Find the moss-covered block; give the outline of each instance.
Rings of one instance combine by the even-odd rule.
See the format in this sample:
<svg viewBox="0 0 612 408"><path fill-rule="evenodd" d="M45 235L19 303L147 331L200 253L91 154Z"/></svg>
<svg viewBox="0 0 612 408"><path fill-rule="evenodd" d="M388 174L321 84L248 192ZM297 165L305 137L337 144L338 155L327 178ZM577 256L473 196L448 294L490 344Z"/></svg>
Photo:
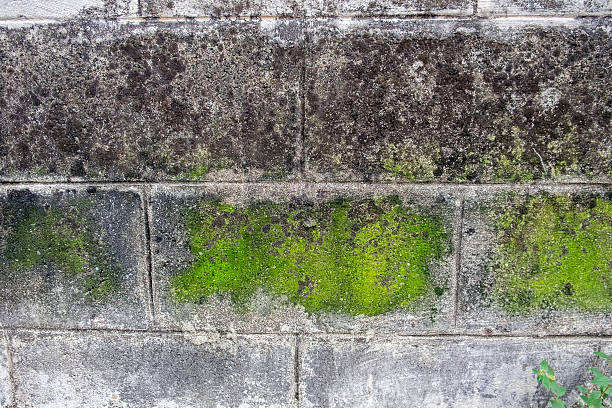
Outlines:
<svg viewBox="0 0 612 408"><path fill-rule="evenodd" d="M259 287L302 305L310 312L328 311L356 315L376 315L390 311L397 307L410 307L429 291L435 291L429 280L430 263L440 259L446 250L447 234L439 218L416 215L402 207L398 197L386 197L373 200L344 200L316 205L294 205L263 202L243 208L212 201L203 201L199 207L184 214L186 224L189 230L189 248L195 259L192 266L173 279L173 289L178 301L201 301L216 293L229 293L237 304L245 304Z"/></svg>
<svg viewBox="0 0 612 408"><path fill-rule="evenodd" d="M612 196L609 191L593 189L571 190L531 190L524 193L501 193L487 198L468 201L464 231L464 249L461 275L459 281L460 311L468 317L468 325L485 326L492 323L491 316L501 316L495 326L519 330L532 326L554 331L587 332L610 331L608 322L612 311Z"/></svg>
<svg viewBox="0 0 612 408"><path fill-rule="evenodd" d="M606 69L612 56L609 22L595 19L570 20L557 24L527 19L510 23L504 20L410 20L394 21L357 19L352 21L320 20L308 25L309 55L306 70L304 159L306 176L314 180L346 181L350 180L524 183L536 180L610 181L612 133L610 125L612 86Z"/></svg>
<svg viewBox="0 0 612 408"><path fill-rule="evenodd" d="M449 269L452 249L454 202L452 197L411 197L404 191L385 191L371 187L363 191L312 191L301 194L276 188L260 187L247 192L230 186L209 187L205 192L195 190L188 192L164 188L154 194L152 239L154 251L154 279L160 314L169 325L192 324L208 328L235 324L250 330L280 330L284 328L319 327L332 331L344 327L359 329L368 319L381 327L411 320L412 326L441 324L448 316L451 288Z"/></svg>
<svg viewBox="0 0 612 408"><path fill-rule="evenodd" d="M0 319L6 326L79 327L119 327L135 325L140 328L146 319L142 276L143 238L142 215L139 196L133 192L100 191L94 188L80 190L47 189L43 190L8 190L0 193L0 249Z"/></svg>

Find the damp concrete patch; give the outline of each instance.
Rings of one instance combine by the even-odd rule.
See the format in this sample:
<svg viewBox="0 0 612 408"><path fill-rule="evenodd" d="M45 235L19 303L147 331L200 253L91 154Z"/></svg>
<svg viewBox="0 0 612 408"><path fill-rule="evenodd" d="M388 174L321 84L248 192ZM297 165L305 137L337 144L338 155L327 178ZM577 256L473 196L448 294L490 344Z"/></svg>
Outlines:
<svg viewBox="0 0 612 408"><path fill-rule="evenodd" d="M147 294L143 214L139 195L133 191L111 191L94 187L73 189L40 187L28 189L5 188L0 193L0 204L2 211L0 238L0 320L5 327L118 328L146 328Z"/></svg>
<svg viewBox="0 0 612 408"><path fill-rule="evenodd" d="M427 182L527 182L538 180L610 181L612 158L610 134L610 77L604 68L612 52L608 22L601 20L532 21L528 20L427 20L331 19L310 21L306 32L309 38L306 69L304 154L306 175L310 180L364 180Z"/></svg>

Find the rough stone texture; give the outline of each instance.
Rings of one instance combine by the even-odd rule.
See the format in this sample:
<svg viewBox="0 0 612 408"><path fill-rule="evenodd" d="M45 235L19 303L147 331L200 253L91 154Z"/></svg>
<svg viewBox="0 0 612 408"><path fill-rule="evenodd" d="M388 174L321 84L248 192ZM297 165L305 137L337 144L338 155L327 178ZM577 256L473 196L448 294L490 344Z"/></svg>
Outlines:
<svg viewBox="0 0 612 408"><path fill-rule="evenodd" d="M384 0L378 1L356 0L305 0L304 5L306 14L313 16L335 16L339 15L358 16L395 16L424 14L449 15L471 15L474 2L467 0Z"/></svg>
<svg viewBox="0 0 612 408"><path fill-rule="evenodd" d="M210 338L194 335L178 335L81 333L69 334L18 333L12 336L17 403L19 407L61 407L65 408L122 407L138 408L201 407L207 406L226 407L292 407L294 402L293 371L293 338L252 337Z"/></svg>
<svg viewBox="0 0 612 408"><path fill-rule="evenodd" d="M609 0L480 0L478 3L477 15L484 16L539 15L553 15L557 16L570 15L609 15L612 11L612 2Z"/></svg>
<svg viewBox="0 0 612 408"><path fill-rule="evenodd" d="M188 16L192 17L205 16L221 17L230 16L282 16L301 17L324 16L388 16L430 14L459 15L468 15L472 13L472 2L467 0L386 0L382 1L350 0L258 0L254 1L244 0L234 0L223 2L212 0L145 0L143 9L144 15L159 16Z"/></svg>
<svg viewBox="0 0 612 408"><path fill-rule="evenodd" d="M50 0L45 1L27 0L0 0L0 20L4 19L19 18L39 18L64 19L76 17L86 18L95 17L115 17L129 15L135 15L138 11L138 0Z"/></svg>
<svg viewBox="0 0 612 408"><path fill-rule="evenodd" d="M452 193L444 193L436 188L417 190L409 186L392 186L388 187L361 185L319 185L278 183L239 185L218 184L195 189L159 187L154 190L151 200L153 225L151 230L154 272L153 276L154 296L157 316L162 328L183 329L226 330L242 332L292 332L297 330L338 332L355 331L363 332L368 331L408 333L433 333L448 330L451 323L453 283L451 277L453 255L450 251L439 261L434 263L430 271L433 285L443 289L437 296L426 297L411 311L398 310L377 316L362 316L352 317L347 314L319 313L308 315L302 306L294 306L280 298L260 293L248 303L245 309L238 310L229 298L215 297L201 303L178 302L171 290L171 279L188 268L194 259L188 248L188 229L180 215L185 209L194 208L205 198L218 199L229 204L244 205L252 201L293 202L327 202L336 198L398 195L406 207L415 209L416 213L441 216L450 238L454 229L455 199Z"/></svg>
<svg viewBox="0 0 612 408"><path fill-rule="evenodd" d="M139 194L133 191L113 191L92 187L58 189L41 187L26 189L3 188L0 194L0 325L7 327L78 328L145 328L149 295L147 293L143 216Z"/></svg>
<svg viewBox="0 0 612 408"><path fill-rule="evenodd" d="M302 58L298 42L301 22L295 21L223 21L141 24L73 21L69 23L16 29L0 29L0 59L3 63L0 93L0 178L5 180L90 179L110 180L207 179L219 174L225 179L266 178L285 178L293 172L296 138L299 134L298 80Z"/></svg>
<svg viewBox="0 0 612 408"><path fill-rule="evenodd" d="M612 335L612 328L609 323L612 316L609 304L599 311L583 311L551 299L549 307L543 307L514 312L505 308L495 297L495 289L496 277L499 272L501 238L497 232L495 218L516 205L519 211L524 211L527 194L532 197L538 197L543 193L555 197L565 197L589 208L598 197L610 200L610 190L603 188L574 189L570 187L555 187L546 189L533 186L522 194L507 192L500 192L496 194L484 194L477 189L471 190L465 204L462 239L461 269L458 278L458 310L457 323L458 329L483 334L554 334L569 335L574 334L593 335L597 334ZM556 248L532 248L541 252L541 259L559 259L559 262L566 262L563 253L559 254ZM566 285L557 296L563 300L574 295L572 285ZM601 242L612 242L612 236L601 235ZM610 282L601 282L602 287L610 287ZM550 235L554 234L554 226L550 224ZM586 226L592 220L586 219L582 224ZM577 233L568 229L568 236ZM595 268L605 268L607 265L596 265ZM575 251L571 247L561 252ZM567 256L576 257L574 253L569 252ZM527 245L533 246L534 242L528 241ZM602 230L600 234L610 234ZM575 268L581 268L579 262ZM566 214L572 218L577 216Z"/></svg>
<svg viewBox="0 0 612 408"><path fill-rule="evenodd" d="M2 332L2 341L0 341L0 407L7 407L10 402L10 391L6 351L5 336Z"/></svg>
<svg viewBox="0 0 612 408"><path fill-rule="evenodd" d="M559 382L571 390L585 381L589 368L596 362L592 354L600 346L595 341L510 339L399 339L314 337L303 340L301 355L300 393L303 407L404 407L408 406L431 407L447 406L451 407L532 408L545 406L550 396L542 387L538 387L531 369L536 368L542 359L546 359L554 368ZM603 348L608 349L612 346L608 341ZM569 397L576 398L575 390Z"/></svg>
<svg viewBox="0 0 612 408"><path fill-rule="evenodd" d="M561 23L542 20L364 20L313 21L306 30L310 43L306 66L305 110L306 114L304 155L307 176L312 179L343 180L391 180L475 182L510 182L534 180L611 180L612 156L610 57L612 53L609 20L567 20Z"/></svg>
<svg viewBox="0 0 612 408"><path fill-rule="evenodd" d="M191 17L206 16L218 17L233 16L298 16L303 15L302 0L231 0L227 1L207 0L144 0L143 12L145 15L160 16L187 16Z"/></svg>

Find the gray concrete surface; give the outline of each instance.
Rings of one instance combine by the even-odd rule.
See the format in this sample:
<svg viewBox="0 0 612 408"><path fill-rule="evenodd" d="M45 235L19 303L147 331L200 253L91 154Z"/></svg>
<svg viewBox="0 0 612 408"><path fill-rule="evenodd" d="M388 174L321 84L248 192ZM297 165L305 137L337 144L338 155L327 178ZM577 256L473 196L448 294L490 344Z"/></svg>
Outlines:
<svg viewBox="0 0 612 408"><path fill-rule="evenodd" d="M10 393L10 387L8 369L8 358L6 344L6 337L4 332L1 333L2 337L0 343L0 407L7 407L10 402L12 397Z"/></svg>
<svg viewBox="0 0 612 408"><path fill-rule="evenodd" d="M82 18L101 17L115 17L136 15L138 12L138 0L54 0L41 2L33 0L0 0L0 20L11 19L66 19L78 17Z"/></svg>
<svg viewBox="0 0 612 408"><path fill-rule="evenodd" d="M600 347L600 341L586 340L481 339L473 338L460 339L410 338L393 339L358 337L313 337L302 340L300 391L303 407L443 407L533 408L545 406L550 396L534 380L533 368L537 368L541 359L546 359L555 368L558 381L571 390L584 381L587 370L595 361L591 354ZM612 346L608 341L604 346L608 349ZM570 399L577 398L574 391Z"/></svg>
<svg viewBox="0 0 612 408"><path fill-rule="evenodd" d="M294 339L261 336L241 337L226 337L183 334L160 335L143 333L122 334L75 332L63 334L17 332L11 335L16 389L16 402L19 407L45 407L82 408L105 407L156 408L213 406L218 407L292 407L294 402L293 375Z"/></svg>
<svg viewBox="0 0 612 408"><path fill-rule="evenodd" d="M143 217L140 195L134 190L117 191L101 188L82 186L75 188L41 188L2 188L0 192L0 206L2 213L0 236L0 326L9 327L70 328L117 328L142 329L147 327L148 290Z"/></svg>

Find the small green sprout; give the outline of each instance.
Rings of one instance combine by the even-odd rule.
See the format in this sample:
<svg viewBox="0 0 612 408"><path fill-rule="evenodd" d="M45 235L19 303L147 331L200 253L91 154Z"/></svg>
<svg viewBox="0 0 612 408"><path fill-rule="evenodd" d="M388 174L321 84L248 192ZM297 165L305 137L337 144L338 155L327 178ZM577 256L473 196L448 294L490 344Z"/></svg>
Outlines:
<svg viewBox="0 0 612 408"><path fill-rule="evenodd" d="M612 357L602 352L594 352L595 355L602 358L607 361L602 371L596 368L589 368L594 377L588 386L578 386L577 388L581 393L580 397L581 401L577 401L570 407L575 408L607 408L611 407L612 401L612 376L607 375L609 369L612 363ZM533 371L537 376L537 381L553 394L553 398L550 402L552 408L567 408L567 405L560 399L565 395L567 390L558 384L553 370L545 359L540 363L540 369L534 369Z"/></svg>

